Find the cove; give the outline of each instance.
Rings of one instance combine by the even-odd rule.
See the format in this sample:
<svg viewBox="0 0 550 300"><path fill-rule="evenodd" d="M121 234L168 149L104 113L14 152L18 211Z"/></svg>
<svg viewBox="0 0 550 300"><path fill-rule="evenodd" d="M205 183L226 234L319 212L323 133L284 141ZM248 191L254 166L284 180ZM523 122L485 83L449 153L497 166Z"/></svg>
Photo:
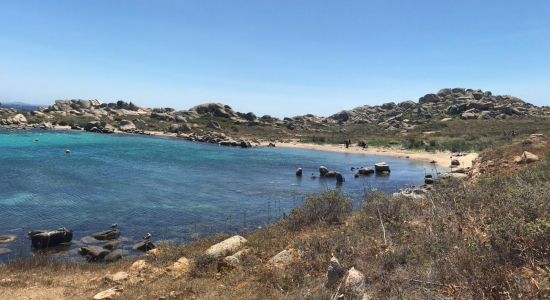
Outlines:
<svg viewBox="0 0 550 300"><path fill-rule="evenodd" d="M355 207L365 200L364 194L374 190L393 192L405 187L422 184L425 172L431 172L431 165L395 158L291 149L267 148L239 149L163 138L129 135L109 135L79 132L33 131L0 132L0 234L17 235L16 242L1 246L10 248L11 253L0 256L0 261L30 255L30 242L25 234L30 230L51 229L66 227L74 230L73 245L60 255L78 256L75 249L81 245L80 238L107 229L111 223L118 223L122 233L124 247L128 247L146 233L151 233L156 241L186 242L196 237L225 232L230 233L256 229L276 221L293 208L302 204L306 195L336 188L335 179L310 178L312 173L318 176L318 167L323 165L344 175L346 181L340 188L342 192L354 200ZM392 175L354 178L350 167L370 166L379 161L386 161L392 168ZM298 166L304 170L303 178L297 178L294 173ZM64 152L70 148L70 155Z"/></svg>

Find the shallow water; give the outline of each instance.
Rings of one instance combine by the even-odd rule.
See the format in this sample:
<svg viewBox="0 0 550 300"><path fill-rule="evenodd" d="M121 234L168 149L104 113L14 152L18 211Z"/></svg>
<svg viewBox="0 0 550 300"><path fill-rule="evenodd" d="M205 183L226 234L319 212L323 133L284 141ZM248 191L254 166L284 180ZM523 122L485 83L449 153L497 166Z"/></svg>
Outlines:
<svg viewBox="0 0 550 300"><path fill-rule="evenodd" d="M254 229L277 220L286 212L303 203L304 197L308 194L335 188L335 181L330 179L310 179L310 173L318 174L318 167L322 164L345 175L346 181L340 188L346 194L353 198L357 207L364 198L365 191L378 190L393 192L406 186L422 184L424 174L431 171L431 165L393 158L290 149L268 148L240 149L162 138L122 135L109 135L75 132L28 131L24 132L0 132L0 235L9 234L18 236L17 242L0 245L11 249L12 253L0 255L0 260L29 255L30 244L24 234L30 230L66 227L74 230L74 244L66 254L73 255L82 237L106 229L113 223L118 223L127 248L147 232L153 233L154 240L188 241L194 236L201 236L221 232L231 233ZM393 168L390 176L354 178L350 167L369 166L384 160ZM304 169L304 178L295 178L294 172L298 166ZM65 154L65 149L71 149L70 155Z"/></svg>

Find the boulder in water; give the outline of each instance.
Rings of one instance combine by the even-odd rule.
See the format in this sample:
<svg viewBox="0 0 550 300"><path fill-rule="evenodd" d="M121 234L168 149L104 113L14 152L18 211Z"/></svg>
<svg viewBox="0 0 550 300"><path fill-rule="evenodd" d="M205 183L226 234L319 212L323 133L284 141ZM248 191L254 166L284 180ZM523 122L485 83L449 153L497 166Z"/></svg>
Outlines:
<svg viewBox="0 0 550 300"><path fill-rule="evenodd" d="M303 175L303 171L302 168L298 168L296 171L296 176L301 177Z"/></svg>
<svg viewBox="0 0 550 300"><path fill-rule="evenodd" d="M61 228L53 231L32 231L27 234L31 239L33 247L39 249L43 249L59 245L60 244L67 243L71 241L73 236L73 231L65 228Z"/></svg>
<svg viewBox="0 0 550 300"><path fill-rule="evenodd" d="M362 168L357 171L357 174L362 175L370 175L374 173L375 171L373 169L365 167Z"/></svg>
<svg viewBox="0 0 550 300"><path fill-rule="evenodd" d="M379 162L381 163L377 163L373 166L375 166L375 172L378 173L389 173L391 172L390 168L388 164L384 162Z"/></svg>
<svg viewBox="0 0 550 300"><path fill-rule="evenodd" d="M156 247L152 242L148 241L143 241L136 244L132 247L134 251L135 250L144 251L148 251L156 248Z"/></svg>
<svg viewBox="0 0 550 300"><path fill-rule="evenodd" d="M329 171L328 168L327 168L324 166L320 166L319 168L319 172L321 177L325 176Z"/></svg>
<svg viewBox="0 0 550 300"><path fill-rule="evenodd" d="M117 239L120 235L120 230L116 229L118 228L114 228L109 230L93 234L92 237L96 239L101 241L106 240L110 240Z"/></svg>

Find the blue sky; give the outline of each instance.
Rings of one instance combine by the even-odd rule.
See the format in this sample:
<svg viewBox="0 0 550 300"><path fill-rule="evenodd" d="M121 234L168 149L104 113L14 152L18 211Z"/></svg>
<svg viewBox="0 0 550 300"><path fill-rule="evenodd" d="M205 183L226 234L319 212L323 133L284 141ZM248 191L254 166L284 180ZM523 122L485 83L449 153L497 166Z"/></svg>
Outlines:
<svg viewBox="0 0 550 300"><path fill-rule="evenodd" d="M131 101L144 106L186 108L205 102L223 102L239 110L282 117L308 113L324 115L366 104L379 104L391 101L416 100L422 95L447 87L479 88L501 94L511 94L538 105L550 105L550 1L472 1L468 0L400 1L354 1L258 0L190 1L54 0L48 1L0 0L0 101L23 101L47 105L56 99L74 98Z"/></svg>

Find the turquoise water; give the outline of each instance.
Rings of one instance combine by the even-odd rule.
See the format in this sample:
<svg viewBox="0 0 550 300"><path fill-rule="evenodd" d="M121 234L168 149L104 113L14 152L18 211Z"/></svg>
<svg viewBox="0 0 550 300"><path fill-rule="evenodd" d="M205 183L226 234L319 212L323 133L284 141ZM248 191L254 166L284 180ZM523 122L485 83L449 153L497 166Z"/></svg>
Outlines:
<svg viewBox="0 0 550 300"><path fill-rule="evenodd" d="M31 131L27 132L0 132L0 234L15 234L19 241L6 246L12 248L12 253L0 256L0 260L21 255L28 255L29 243L24 234L30 230L66 227L75 230L75 249L82 237L107 228L111 223L119 223L127 246L147 232L153 233L154 240L189 241L192 237L224 232L230 233L254 229L277 220L286 212L302 204L305 195L335 188L335 180L310 178L311 173L318 174L318 166L324 165L345 175L346 182L339 188L359 204L365 191L375 189L391 192L409 185L418 185L422 183L424 173L431 166L398 159L302 150L271 148L240 149L161 138L138 136L106 135L78 132L60 132ZM387 161L392 168L391 176L354 178L350 167L371 166L378 161ZM300 179L293 174L298 166L304 168L304 177ZM71 155L65 154L65 149L71 149Z"/></svg>

